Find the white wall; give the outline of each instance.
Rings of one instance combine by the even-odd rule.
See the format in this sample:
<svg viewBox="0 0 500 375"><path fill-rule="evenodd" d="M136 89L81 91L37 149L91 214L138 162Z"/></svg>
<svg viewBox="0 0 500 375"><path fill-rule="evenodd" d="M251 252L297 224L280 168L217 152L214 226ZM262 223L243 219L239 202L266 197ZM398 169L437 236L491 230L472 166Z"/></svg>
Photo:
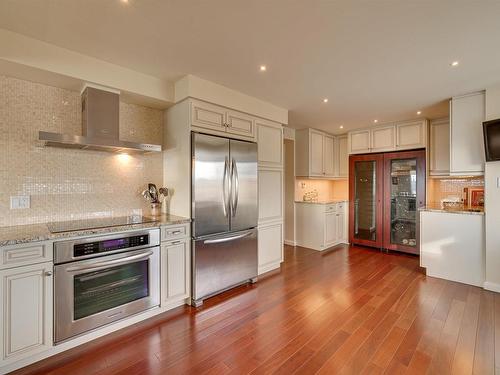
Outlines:
<svg viewBox="0 0 500 375"><path fill-rule="evenodd" d="M486 230L486 280L484 288L500 292L500 189L497 185L497 180L500 176L500 162L487 162L485 170L485 224ZM486 89L486 120L490 120L500 118L500 86Z"/></svg>

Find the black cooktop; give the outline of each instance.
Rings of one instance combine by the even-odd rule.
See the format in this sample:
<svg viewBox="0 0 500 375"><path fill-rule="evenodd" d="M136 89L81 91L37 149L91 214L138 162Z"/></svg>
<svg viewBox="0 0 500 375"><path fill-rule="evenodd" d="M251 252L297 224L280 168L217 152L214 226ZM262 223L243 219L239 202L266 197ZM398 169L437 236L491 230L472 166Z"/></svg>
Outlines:
<svg viewBox="0 0 500 375"><path fill-rule="evenodd" d="M51 233L59 233L68 232L91 229L130 225L154 222L154 218L137 215L138 216L109 217L104 218L86 219L68 221L48 223L47 226Z"/></svg>

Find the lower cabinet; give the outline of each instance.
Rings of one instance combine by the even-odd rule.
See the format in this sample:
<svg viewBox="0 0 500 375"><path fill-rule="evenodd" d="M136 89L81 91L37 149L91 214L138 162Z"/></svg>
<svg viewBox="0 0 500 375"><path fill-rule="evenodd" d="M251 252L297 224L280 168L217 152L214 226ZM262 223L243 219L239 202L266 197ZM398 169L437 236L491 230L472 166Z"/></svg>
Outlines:
<svg viewBox="0 0 500 375"><path fill-rule="evenodd" d="M53 330L53 262L47 262L38 264L0 270L0 297L3 307L0 311L0 329L1 333L0 348L2 361L15 361L46 350L52 347L53 338L52 334Z"/></svg>
<svg viewBox="0 0 500 375"><path fill-rule="evenodd" d="M258 230L258 275L274 269L278 268L283 260L283 222L276 222L274 223L270 223L259 225Z"/></svg>
<svg viewBox="0 0 500 375"><path fill-rule="evenodd" d="M296 203L296 237L297 245L320 251L341 243L347 243L347 236L346 213L347 204L344 202L330 204L300 203Z"/></svg>
<svg viewBox="0 0 500 375"><path fill-rule="evenodd" d="M190 296L190 240L186 238L185 239L161 243L161 303L162 307L182 300Z"/></svg>

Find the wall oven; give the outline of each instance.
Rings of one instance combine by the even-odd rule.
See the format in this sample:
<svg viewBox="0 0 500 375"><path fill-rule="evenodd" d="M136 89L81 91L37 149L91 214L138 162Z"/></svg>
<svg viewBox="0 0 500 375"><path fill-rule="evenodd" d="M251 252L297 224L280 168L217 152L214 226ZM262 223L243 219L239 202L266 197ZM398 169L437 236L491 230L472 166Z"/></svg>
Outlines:
<svg viewBox="0 0 500 375"><path fill-rule="evenodd" d="M160 305L159 283L160 264L159 229L152 229L75 240L56 242L54 246L55 272L54 276L55 292L54 336L57 343L107 324Z"/></svg>

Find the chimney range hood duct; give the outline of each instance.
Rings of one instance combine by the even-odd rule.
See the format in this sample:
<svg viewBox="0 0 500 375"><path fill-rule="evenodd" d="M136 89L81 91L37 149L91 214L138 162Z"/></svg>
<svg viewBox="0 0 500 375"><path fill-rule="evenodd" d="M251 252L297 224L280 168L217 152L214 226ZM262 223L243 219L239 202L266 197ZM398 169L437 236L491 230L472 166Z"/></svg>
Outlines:
<svg viewBox="0 0 500 375"><path fill-rule="evenodd" d="M39 131L39 140L44 141L46 146L116 152L138 153L153 152L157 152L161 151L161 145L146 144L124 141L119 141L119 93L104 90L89 86L87 86L82 93L82 136Z"/></svg>

